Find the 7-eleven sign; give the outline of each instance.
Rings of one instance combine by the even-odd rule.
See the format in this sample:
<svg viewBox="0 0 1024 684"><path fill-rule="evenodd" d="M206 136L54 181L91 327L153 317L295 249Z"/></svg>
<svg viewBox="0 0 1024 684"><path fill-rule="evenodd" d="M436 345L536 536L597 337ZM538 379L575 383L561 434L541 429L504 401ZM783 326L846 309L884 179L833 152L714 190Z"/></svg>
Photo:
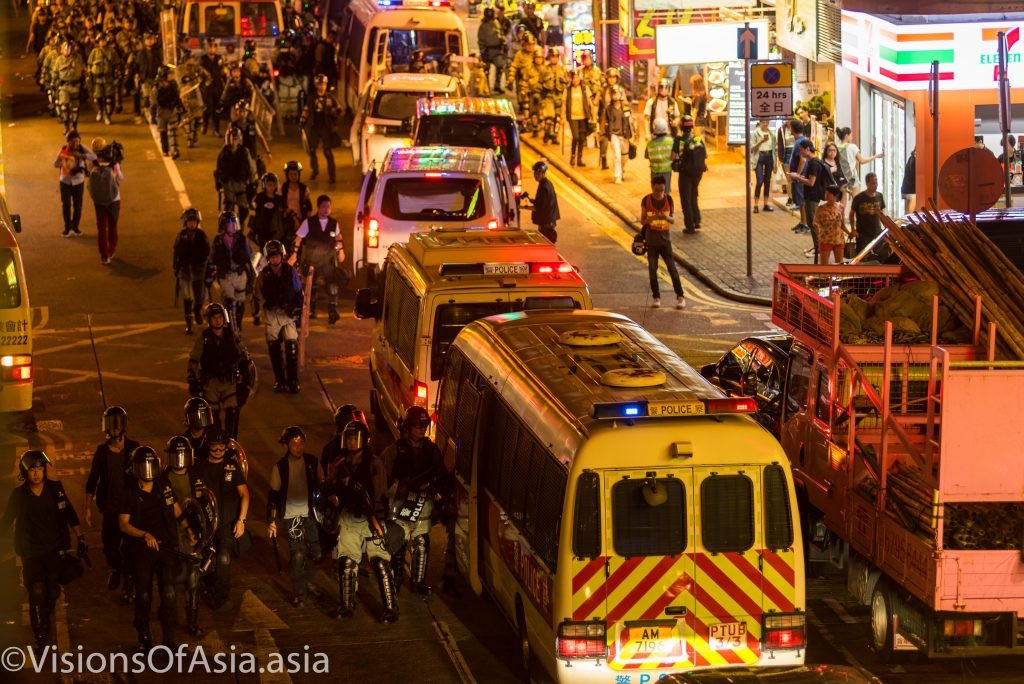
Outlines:
<svg viewBox="0 0 1024 684"><path fill-rule="evenodd" d="M1007 64L1010 64L1010 56L1014 46L1020 40L1020 27L1015 27L1007 32L1005 29L985 29L983 32L983 40L987 42L992 40L996 46L996 62L993 68L993 81L998 81L1000 77L1000 68L998 62L998 33L1002 30L1006 32L1007 57ZM1018 62L1020 58L1019 53L1013 53Z"/></svg>

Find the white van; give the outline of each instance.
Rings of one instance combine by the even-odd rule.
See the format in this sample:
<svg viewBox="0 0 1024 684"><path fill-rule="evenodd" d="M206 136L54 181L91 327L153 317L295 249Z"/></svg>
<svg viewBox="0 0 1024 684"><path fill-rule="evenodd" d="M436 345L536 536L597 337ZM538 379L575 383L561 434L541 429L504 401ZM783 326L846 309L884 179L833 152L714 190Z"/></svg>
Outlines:
<svg viewBox="0 0 1024 684"><path fill-rule="evenodd" d="M378 168L371 168L365 176L356 211L353 238L353 261L357 273L365 268L372 279L393 243L407 241L412 233L446 230L467 231L491 231L519 229L519 213L515 200L514 181L505 164L490 149L433 146L391 149Z"/></svg>
<svg viewBox="0 0 1024 684"><path fill-rule="evenodd" d="M0 412L28 411L32 406L33 380L32 352L33 348L32 317L21 254L15 234L21 231L20 216L9 214L4 196L0 195Z"/></svg>
<svg viewBox="0 0 1024 684"><path fill-rule="evenodd" d="M533 231L444 231L411 235L408 244L392 244L375 288L359 290L356 301L356 316L376 319L370 356L371 388L370 405L379 430L389 429L397 435L397 420L409 406L417 405L435 412L438 399L437 384L444 370L447 351L460 330L467 324L482 317L525 310L575 310L592 306L588 288L574 267L559 256L554 245Z"/></svg>
<svg viewBox="0 0 1024 684"><path fill-rule="evenodd" d="M234 59L242 60L245 41L253 41L256 49L255 58L259 63L267 63L271 61L278 36L282 34L284 26L281 4L270 0L188 0L181 4L178 16L179 33L184 34L187 47L197 53L205 53L207 39L217 39L218 52L226 55L228 46L234 46Z"/></svg>

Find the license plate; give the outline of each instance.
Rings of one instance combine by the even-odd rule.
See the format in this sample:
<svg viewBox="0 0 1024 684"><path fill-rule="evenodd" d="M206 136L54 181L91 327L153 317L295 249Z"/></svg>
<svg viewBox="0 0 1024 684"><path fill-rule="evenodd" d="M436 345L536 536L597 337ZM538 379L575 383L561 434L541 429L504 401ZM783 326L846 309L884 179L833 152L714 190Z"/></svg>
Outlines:
<svg viewBox="0 0 1024 684"><path fill-rule="evenodd" d="M688 416L689 415L702 415L706 412L704 403L701 401L650 401L648 404L648 415L654 417Z"/></svg>
<svg viewBox="0 0 1024 684"><path fill-rule="evenodd" d="M746 638L747 632L745 623L735 622L733 623L722 623L710 625L710 633L709 644L713 650L732 650L746 646Z"/></svg>
<svg viewBox="0 0 1024 684"><path fill-rule="evenodd" d="M484 263L484 275L528 275L530 271L528 263Z"/></svg>
<svg viewBox="0 0 1024 684"><path fill-rule="evenodd" d="M627 651L633 656L647 657L652 656L680 656L684 655L683 640L679 633L679 626L641 626L629 627L627 636L628 642Z"/></svg>

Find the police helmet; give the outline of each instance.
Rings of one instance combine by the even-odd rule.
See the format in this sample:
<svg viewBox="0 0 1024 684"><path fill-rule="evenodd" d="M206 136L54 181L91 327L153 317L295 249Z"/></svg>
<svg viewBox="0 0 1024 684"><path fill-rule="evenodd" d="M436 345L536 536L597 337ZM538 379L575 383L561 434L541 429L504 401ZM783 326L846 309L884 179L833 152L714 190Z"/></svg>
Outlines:
<svg viewBox="0 0 1024 684"><path fill-rule="evenodd" d="M268 183L272 183L276 186L280 185L279 181L279 177L275 173L271 172L266 172L261 178L261 189L266 190Z"/></svg>
<svg viewBox="0 0 1024 684"><path fill-rule="evenodd" d="M216 426L211 426L206 432L205 436L207 446L218 445L222 445L229 446L231 439L225 430Z"/></svg>
<svg viewBox="0 0 1024 684"><path fill-rule="evenodd" d="M306 439L306 435L303 429L296 425L292 425L285 428L282 432L277 443L286 445L296 438L300 437L304 440Z"/></svg>
<svg viewBox="0 0 1024 684"><path fill-rule="evenodd" d="M669 130L669 126L667 120L663 118L658 118L653 121L652 128L654 135L664 135L668 134Z"/></svg>
<svg viewBox="0 0 1024 684"><path fill-rule="evenodd" d="M98 45L99 44L108 42L109 37L107 33L102 30L98 30L97 34L95 39Z"/></svg>
<svg viewBox="0 0 1024 684"><path fill-rule="evenodd" d="M680 117L680 125L684 128L692 128L694 125L694 118L690 115L684 115Z"/></svg>
<svg viewBox="0 0 1024 684"><path fill-rule="evenodd" d="M343 449L351 451L357 451L362 449L368 445L370 440L370 432L368 427L364 422L353 420L346 425L342 433L341 444ZM350 447L350 440L355 439L355 444Z"/></svg>
<svg viewBox="0 0 1024 684"><path fill-rule="evenodd" d="M234 211L227 210L220 213L218 220L218 232L225 232L229 223L239 224L238 218Z"/></svg>
<svg viewBox="0 0 1024 684"><path fill-rule="evenodd" d="M192 397L184 404L184 421L186 426L192 430L198 430L207 428L212 425L212 412L209 404L203 397Z"/></svg>
<svg viewBox="0 0 1024 684"><path fill-rule="evenodd" d="M146 482L153 481L160 474L160 460L158 455L155 450L148 446L139 446L132 452L131 459L131 463L132 473L136 479Z"/></svg>
<svg viewBox="0 0 1024 684"><path fill-rule="evenodd" d="M65 40L61 45L61 53L65 55L70 55L74 49L75 45L74 41L69 40Z"/></svg>
<svg viewBox="0 0 1024 684"><path fill-rule="evenodd" d="M285 165L282 170L286 173L293 170L301 173L303 168L300 162L295 160L289 160Z"/></svg>
<svg viewBox="0 0 1024 684"><path fill-rule="evenodd" d="M661 78L658 82L658 88L669 88L671 84L669 78Z"/></svg>
<svg viewBox="0 0 1024 684"><path fill-rule="evenodd" d="M495 17L495 10L491 7L485 7L483 15L483 21L492 21Z"/></svg>
<svg viewBox="0 0 1024 684"><path fill-rule="evenodd" d="M230 145L233 141L237 140L239 144L242 144L244 136L242 130L238 126L232 125L227 130L225 134L225 144Z"/></svg>
<svg viewBox="0 0 1024 684"><path fill-rule="evenodd" d="M204 312L207 321L212 327L213 318L219 314L222 318L225 326L230 325L230 319L226 308L221 303L212 303L207 305Z"/></svg>
<svg viewBox="0 0 1024 684"><path fill-rule="evenodd" d="M329 81L327 76L323 74L317 74L314 78L314 86L323 85L328 85Z"/></svg>
<svg viewBox="0 0 1024 684"><path fill-rule="evenodd" d="M534 54L534 63L543 63L545 56L543 52L538 50Z"/></svg>
<svg viewBox="0 0 1024 684"><path fill-rule="evenodd" d="M539 160L533 164L532 169L535 172L539 171L542 172L546 172L548 168L547 163L543 160Z"/></svg>
<svg viewBox="0 0 1024 684"><path fill-rule="evenodd" d="M269 240L264 246L264 257L268 260L274 256L279 256L283 258L285 255L285 250L283 244L277 240Z"/></svg>
<svg viewBox="0 0 1024 684"><path fill-rule="evenodd" d="M168 467L174 470L186 469L192 467L194 460L194 450L190 441L184 436L179 435L170 438L167 443L165 449L165 453L168 458Z"/></svg>
<svg viewBox="0 0 1024 684"><path fill-rule="evenodd" d="M193 220L200 224L202 219L201 213L197 208L189 207L181 215L182 224L185 225L188 221Z"/></svg>
<svg viewBox="0 0 1024 684"><path fill-rule="evenodd" d="M28 470L37 467L43 467L45 473L47 469L52 463L43 450L28 450L23 453L19 462L19 472L22 479L27 479Z"/></svg>
<svg viewBox="0 0 1024 684"><path fill-rule="evenodd" d="M522 40L526 46L534 46L537 42L536 38L533 33L527 30L523 29L522 34Z"/></svg>
<svg viewBox="0 0 1024 684"><path fill-rule="evenodd" d="M344 404L335 411L334 418L337 432L341 433L350 422L355 421L359 421L365 424L366 420L364 414L359 408L352 404Z"/></svg>
<svg viewBox="0 0 1024 684"><path fill-rule="evenodd" d="M244 42L244 52L248 55L255 53L256 49L256 41L252 39L249 39Z"/></svg>
<svg viewBox="0 0 1024 684"><path fill-rule="evenodd" d="M156 76L158 80L163 80L170 76L171 76L173 67L172 65L163 64L158 68Z"/></svg>
<svg viewBox="0 0 1024 684"><path fill-rule="evenodd" d="M427 429L431 422L428 412L423 407L417 406L411 406L406 411L402 420L402 429L408 429L414 426Z"/></svg>
<svg viewBox="0 0 1024 684"><path fill-rule="evenodd" d="M102 419L102 429L104 433L110 436L119 436L126 433L127 423L127 414L124 408L117 406L111 406L104 411Z"/></svg>

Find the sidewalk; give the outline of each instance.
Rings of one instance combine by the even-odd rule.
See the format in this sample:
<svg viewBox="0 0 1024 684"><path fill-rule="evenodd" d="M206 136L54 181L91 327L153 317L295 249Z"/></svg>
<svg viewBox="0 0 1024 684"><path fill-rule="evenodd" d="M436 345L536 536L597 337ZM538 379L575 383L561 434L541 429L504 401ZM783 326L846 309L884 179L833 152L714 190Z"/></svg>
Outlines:
<svg viewBox="0 0 1024 684"><path fill-rule="evenodd" d="M792 233L797 218L779 204L773 204L774 212L753 215L753 277L746 277L746 240L744 171L740 154L710 152L708 162L709 170L704 176L699 189L703 229L695 234L683 234L676 174L671 191L679 220L672 234L676 259L695 277L720 295L740 302L767 305L771 303L772 278L778 263L807 263L803 251L811 246L810 236ZM649 166L641 147L636 158L625 165L623 183L616 186L611 170L601 170L598 149L589 147L584 154L585 167L573 167L568 164L568 140L564 157L558 145L546 145L529 133L520 139L522 143L579 185L584 191L639 231L639 206L641 198L650 191Z"/></svg>

